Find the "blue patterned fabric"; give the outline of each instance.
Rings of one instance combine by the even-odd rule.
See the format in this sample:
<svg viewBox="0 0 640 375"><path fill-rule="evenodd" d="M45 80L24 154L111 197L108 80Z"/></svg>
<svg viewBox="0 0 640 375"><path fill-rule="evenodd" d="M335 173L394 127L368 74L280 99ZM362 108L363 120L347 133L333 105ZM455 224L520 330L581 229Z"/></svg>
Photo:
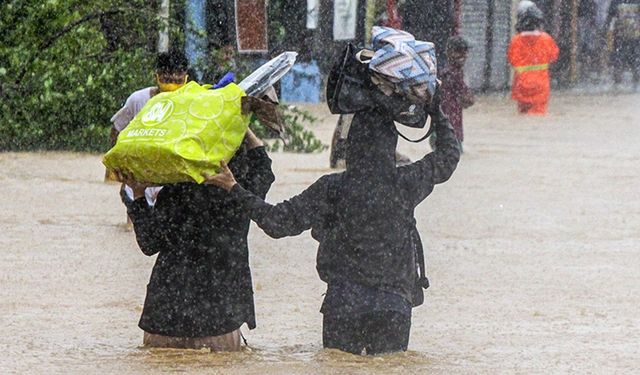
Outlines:
<svg viewBox="0 0 640 375"><path fill-rule="evenodd" d="M372 31L372 45L375 52L369 64L369 69L380 78L395 87L395 91L405 96L422 100L429 100L435 93L437 82L437 69L435 47L431 42L418 41L409 33L391 28L375 26Z"/></svg>

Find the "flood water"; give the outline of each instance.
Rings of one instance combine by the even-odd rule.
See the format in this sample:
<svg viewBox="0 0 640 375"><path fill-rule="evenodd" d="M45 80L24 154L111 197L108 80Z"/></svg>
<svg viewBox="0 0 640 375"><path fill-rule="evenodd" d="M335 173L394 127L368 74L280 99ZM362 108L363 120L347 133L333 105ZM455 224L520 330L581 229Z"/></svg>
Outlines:
<svg viewBox="0 0 640 375"><path fill-rule="evenodd" d="M453 179L441 186L416 210L419 228L422 233L432 287L427 291L426 304L414 310L409 352L376 357L362 357L322 349L320 305L325 286L315 274L315 243L308 234L274 241L253 226L249 236L258 325L254 331L243 330L250 346L237 353L141 348L142 334L137 325L153 260L139 252L133 234L125 228L125 210L119 200L118 186L102 183L103 171L98 155L59 153L0 153L0 374L154 374L163 372L260 374L407 373L540 373L631 373L640 371L640 153L640 94L582 96L570 93L554 93L548 117L525 118L515 114L515 105L503 96L485 97L465 113L465 153ZM310 155L272 154L277 180L267 198L274 203L299 192L328 170L328 152ZM311 108L322 119L315 131L328 144L335 120L322 106ZM401 142L400 149L415 160L430 149L426 142L415 145Z"/></svg>

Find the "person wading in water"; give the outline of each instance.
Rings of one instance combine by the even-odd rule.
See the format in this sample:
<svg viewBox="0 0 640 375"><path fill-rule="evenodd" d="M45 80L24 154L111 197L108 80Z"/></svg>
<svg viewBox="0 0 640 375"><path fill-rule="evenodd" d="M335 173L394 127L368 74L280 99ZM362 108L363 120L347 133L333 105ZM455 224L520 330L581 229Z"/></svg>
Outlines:
<svg viewBox="0 0 640 375"><path fill-rule="evenodd" d="M321 310L323 314L323 346L357 354L374 354L407 350L411 321L411 308L421 303L422 293L421 277L417 271L418 258L422 256L422 248L413 213L416 206L430 194L436 185L448 180L456 168L460 155L458 144L449 121L440 109L439 99L434 99L429 111L437 133L437 149L412 164L396 167L395 153L398 136L393 124L394 108L383 104L375 108L355 113L347 141L346 171L323 176L300 194L276 205L267 203L236 180L232 171L223 164L223 171L215 176L207 176L205 183L219 186L230 192L229 196L270 236L276 238L297 235L311 228L311 236L318 241L317 268L320 278L329 285Z"/></svg>

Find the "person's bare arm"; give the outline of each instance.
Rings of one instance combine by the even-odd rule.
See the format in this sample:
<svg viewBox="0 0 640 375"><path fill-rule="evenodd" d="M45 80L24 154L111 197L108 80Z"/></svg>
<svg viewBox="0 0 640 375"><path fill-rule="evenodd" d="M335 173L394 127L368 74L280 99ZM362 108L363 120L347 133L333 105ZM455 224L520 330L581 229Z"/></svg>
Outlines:
<svg viewBox="0 0 640 375"><path fill-rule="evenodd" d="M129 186L132 190L134 195L133 200L144 197L145 195L145 189L152 185L144 183L139 182L135 179L131 173L118 169L114 171L118 179L118 180Z"/></svg>
<svg viewBox="0 0 640 375"><path fill-rule="evenodd" d="M259 147L264 146L264 142L254 134L251 130L252 129L247 129L247 132L245 136L246 138L247 145L247 149L250 150Z"/></svg>
<svg viewBox="0 0 640 375"><path fill-rule="evenodd" d="M213 185L223 189L230 192L237 183L236 179L225 161L221 161L220 165L221 171L214 175L210 175L206 173L202 173L206 180L205 180L204 184L209 185Z"/></svg>

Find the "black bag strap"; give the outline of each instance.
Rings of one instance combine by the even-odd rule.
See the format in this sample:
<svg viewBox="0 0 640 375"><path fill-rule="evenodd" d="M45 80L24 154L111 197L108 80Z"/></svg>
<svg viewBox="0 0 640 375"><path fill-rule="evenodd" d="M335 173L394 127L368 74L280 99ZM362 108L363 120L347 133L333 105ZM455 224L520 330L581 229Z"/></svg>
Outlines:
<svg viewBox="0 0 640 375"><path fill-rule="evenodd" d="M398 129L396 124L394 122L394 127L397 134L401 137L407 141L414 143L418 143L423 141L426 139L434 132L435 128L432 123L429 128L429 129L425 135L420 138L416 140L413 140L402 134Z"/></svg>
<svg viewBox="0 0 640 375"><path fill-rule="evenodd" d="M418 265L420 273L419 278L420 285L423 289L427 289L430 286L429 281L426 275L426 269L424 253L424 249L419 233L414 224L413 233L413 238L415 249L416 254L416 258Z"/></svg>

